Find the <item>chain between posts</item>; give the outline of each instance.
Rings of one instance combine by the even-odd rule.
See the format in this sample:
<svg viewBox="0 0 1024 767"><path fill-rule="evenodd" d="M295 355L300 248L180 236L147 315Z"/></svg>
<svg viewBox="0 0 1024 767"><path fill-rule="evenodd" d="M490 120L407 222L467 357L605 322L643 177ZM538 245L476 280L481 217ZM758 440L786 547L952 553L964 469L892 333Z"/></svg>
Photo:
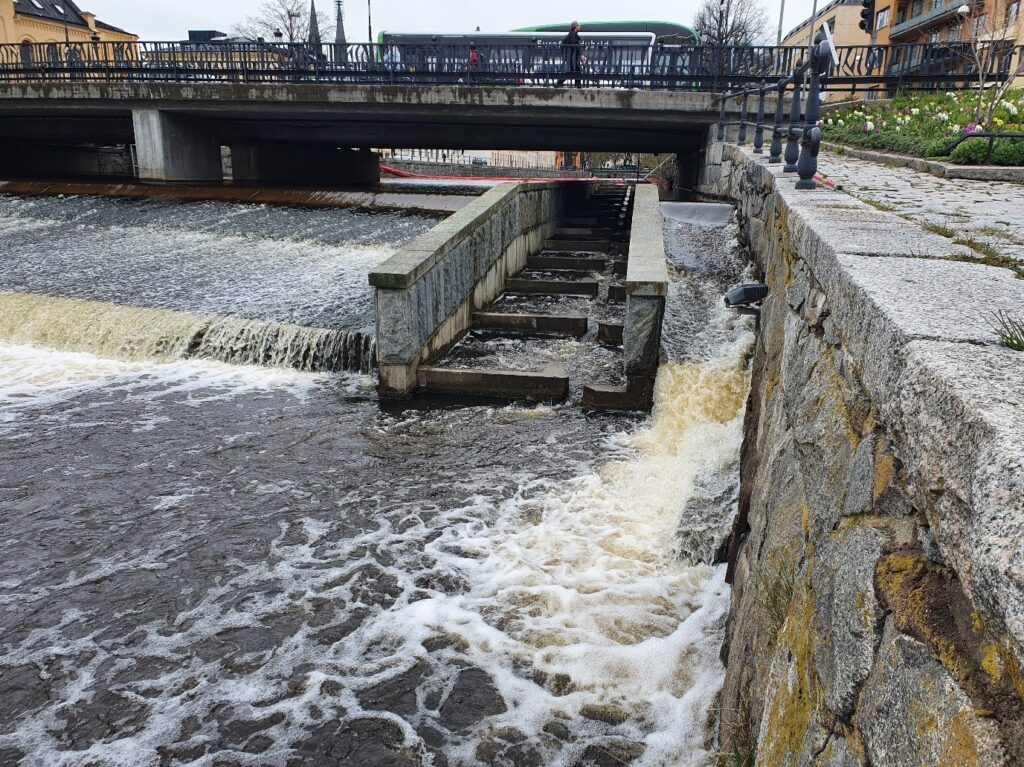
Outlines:
<svg viewBox="0 0 1024 767"><path fill-rule="evenodd" d="M725 142L728 126L737 126L737 145L746 145L748 128L754 128L753 154L763 155L764 131L771 131L771 142L768 164L779 164L785 162L783 173L798 173L797 190L815 189L821 140L820 116L823 81L828 75L832 64L832 53L828 42L822 40L812 50L807 60L797 62L790 75L774 83L761 82L757 87L725 93L720 97L717 137L719 142ZM774 123L765 123L767 95L773 92L776 97ZM739 121L727 122L726 108L729 101L740 101ZM758 101L756 121L749 121L749 98L756 95ZM791 94L788 123L784 119L786 94ZM783 137L787 138L783 155Z"/></svg>

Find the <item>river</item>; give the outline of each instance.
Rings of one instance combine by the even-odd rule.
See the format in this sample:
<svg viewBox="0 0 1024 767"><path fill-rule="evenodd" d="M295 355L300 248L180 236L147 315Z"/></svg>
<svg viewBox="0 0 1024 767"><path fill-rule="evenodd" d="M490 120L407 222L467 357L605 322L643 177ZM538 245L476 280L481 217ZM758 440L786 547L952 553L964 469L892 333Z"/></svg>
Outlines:
<svg viewBox="0 0 1024 767"><path fill-rule="evenodd" d="M39 765L605 765L706 765L715 751L708 727L723 674L718 655L728 603L723 567L709 564L732 515L747 376L742 361L752 339L749 321L726 312L720 295L746 271L730 224L698 225L669 216L665 234L674 263L666 352L651 416L587 415L572 401L559 405L430 404L381 408L370 375L227 364L211 359L115 358L8 339L0 342L0 502L5 530L0 550L0 764ZM280 234L304 217L290 209L226 212L200 203L174 220L184 234L165 240L166 219L139 227L114 204L84 225L81 200L4 200L29 227L37 219L95 227L97 241L110 241L105 266L121 276L108 282L80 277L65 251L82 243L18 240L36 263L4 278L8 292L112 302L150 293L205 268L224 243L258 229L289 247L336 254L331 292L365 298L365 262L358 237L328 242ZM276 263L273 247L264 260L211 262L243 275L242 288L212 289L204 274L181 301L160 295L154 309L227 312L254 306L251 315L278 320L280 306L317 318L320 296L300 303L261 281L262 263ZM174 253L170 277L136 266L161 248ZM395 247L407 234L370 238ZM203 242L202 260L180 243ZM367 223L374 232L394 230L382 219Z"/></svg>

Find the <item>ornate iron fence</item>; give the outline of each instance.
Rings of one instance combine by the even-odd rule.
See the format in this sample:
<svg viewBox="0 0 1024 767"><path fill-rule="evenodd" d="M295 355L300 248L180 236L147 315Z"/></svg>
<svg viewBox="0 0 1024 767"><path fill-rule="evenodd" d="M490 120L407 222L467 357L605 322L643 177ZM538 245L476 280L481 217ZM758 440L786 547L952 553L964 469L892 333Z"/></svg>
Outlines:
<svg viewBox="0 0 1024 767"><path fill-rule="evenodd" d="M772 134L768 164L780 164L784 162L783 172L796 172L800 176L795 188L803 190L815 189L821 138L820 124L822 84L833 66L832 51L827 41L822 41L815 46L805 60L797 63L790 74L773 83L724 94L721 100L717 140L725 142L729 126L737 126L737 144L742 145L747 143L749 127L754 129L753 154L763 154L765 130ZM726 119L726 107L729 101L736 99L740 105L740 120L730 124ZM773 92L775 96L773 123L765 123L767 98ZM751 97L757 98L757 115L754 121L747 120ZM787 98L789 102L788 121L784 116ZM783 138L787 139L783 156Z"/></svg>
<svg viewBox="0 0 1024 767"><path fill-rule="evenodd" d="M267 83L299 82L370 84L449 84L552 87L569 86L658 90L689 90L719 93L788 76L809 51L806 47L623 45L584 43L581 47L582 64L577 71L560 43L540 41L523 44L476 47L474 56L469 45L310 45L267 42L239 43L144 42L130 43L68 43L0 45L0 82L30 82L54 80ZM839 63L828 78L827 88L840 90L873 87L888 91L910 88L949 88L979 80L965 49L946 44L884 46L854 46L838 48ZM986 79L1005 79L1019 65L1024 48L1008 46L989 58Z"/></svg>

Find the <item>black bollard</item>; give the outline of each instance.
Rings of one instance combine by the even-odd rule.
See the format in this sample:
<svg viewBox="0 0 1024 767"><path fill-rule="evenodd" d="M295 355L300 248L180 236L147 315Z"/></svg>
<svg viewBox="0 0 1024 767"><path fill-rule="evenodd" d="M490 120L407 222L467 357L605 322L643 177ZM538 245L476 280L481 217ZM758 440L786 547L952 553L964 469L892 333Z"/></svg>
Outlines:
<svg viewBox="0 0 1024 767"><path fill-rule="evenodd" d="M785 152L785 165L783 170L788 173L796 172L800 149L798 132L801 115L801 98L803 63L799 61L791 79L793 86L793 96L790 114L790 121L787 130L788 139Z"/></svg>

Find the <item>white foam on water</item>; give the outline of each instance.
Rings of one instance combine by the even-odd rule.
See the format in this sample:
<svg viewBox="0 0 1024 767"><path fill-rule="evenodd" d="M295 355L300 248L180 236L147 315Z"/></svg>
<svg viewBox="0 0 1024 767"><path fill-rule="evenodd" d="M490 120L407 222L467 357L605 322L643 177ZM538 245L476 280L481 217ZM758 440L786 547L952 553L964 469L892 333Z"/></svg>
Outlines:
<svg viewBox="0 0 1024 767"><path fill-rule="evenodd" d="M192 394L191 400L197 406L211 399L239 396L262 390L285 389L303 397L329 378L324 374L313 374L284 369L238 366L199 360L181 361L163 364L105 359L87 353L61 352L33 346L15 345L0 342L0 422L14 421L21 412L30 409L44 409L55 402L64 401L92 390L115 388L137 398L157 398L171 394ZM349 376L344 379L354 388L365 388L371 385L369 376ZM146 429L160 422L159 415L155 421L148 419L139 425Z"/></svg>

